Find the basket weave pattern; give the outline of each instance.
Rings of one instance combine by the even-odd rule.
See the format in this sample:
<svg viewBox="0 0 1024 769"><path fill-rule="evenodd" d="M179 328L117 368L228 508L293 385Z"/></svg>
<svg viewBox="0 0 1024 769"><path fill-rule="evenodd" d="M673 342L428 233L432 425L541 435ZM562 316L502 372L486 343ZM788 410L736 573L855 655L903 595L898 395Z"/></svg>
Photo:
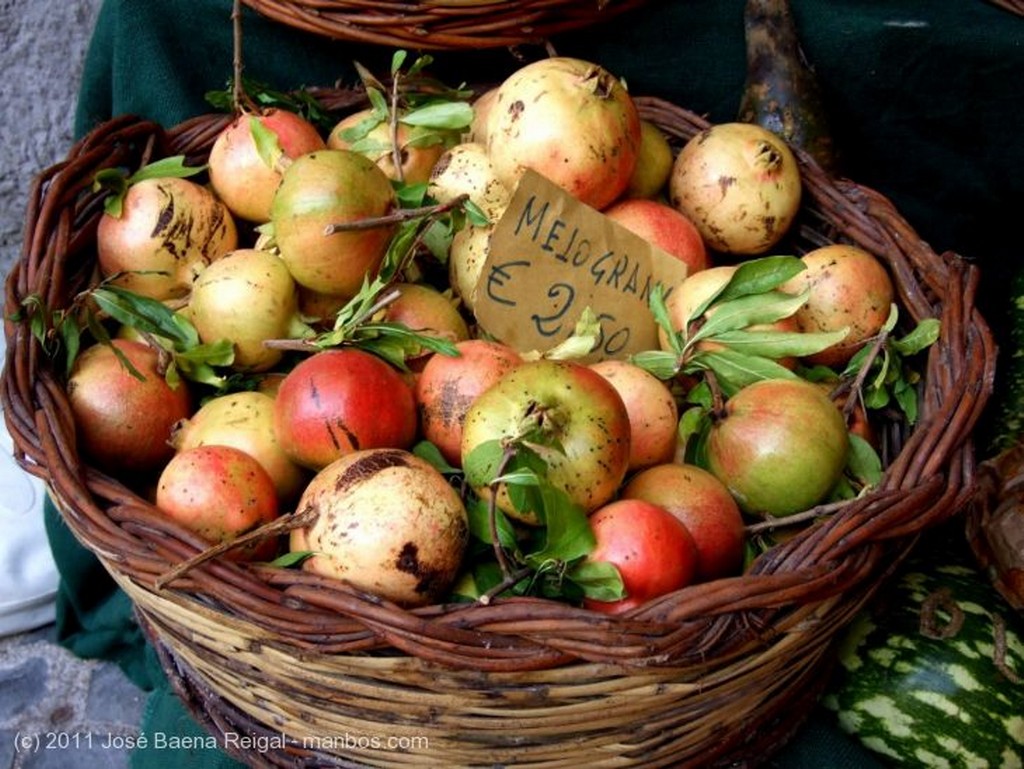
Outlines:
<svg viewBox="0 0 1024 769"><path fill-rule="evenodd" d="M882 428L885 475L880 486L763 556L748 574L685 588L621 617L609 617L548 600L524 599L403 610L333 580L298 571L212 560L158 591L153 583L171 567L206 547L129 488L80 461L64 384L24 325L7 321L8 357L0 392L16 455L26 468L46 480L66 523L127 591L180 696L213 734L287 734L287 746L238 756L261 766L594 766L701 766L764 759L801 725L826 677L837 636L923 531L957 513L974 492L974 456L969 435L991 391L995 354L991 333L973 305L979 272L956 254L936 255L881 194L848 181L831 179L798 151L805 187L804 209L789 244L796 252L831 242L852 242L878 255L892 271L905 324L938 316L943 333L929 352L914 429L894 420ZM24 249L5 286L8 318L28 295L39 294L49 308L62 307L95 280L95 230L103 201L89 190L95 170L120 165L135 168L160 156L180 154L200 163L229 117L209 115L167 129L126 116L102 125L73 147L65 161L40 174L30 193ZM638 97L640 110L679 145L708 124L696 115L659 99ZM428 737L430 750L335 749L321 738L336 735ZM348 90L318 92L325 106L343 113L362 105L362 95Z"/></svg>
<svg viewBox="0 0 1024 769"><path fill-rule="evenodd" d="M263 15L293 28L341 40L392 47L407 47L416 50L462 50L536 44L553 35L582 28L608 20L624 12L643 5L647 0L524 0L513 2L502 0L390 0L386 2L369 2L365 0L244 0L245 4Z"/></svg>

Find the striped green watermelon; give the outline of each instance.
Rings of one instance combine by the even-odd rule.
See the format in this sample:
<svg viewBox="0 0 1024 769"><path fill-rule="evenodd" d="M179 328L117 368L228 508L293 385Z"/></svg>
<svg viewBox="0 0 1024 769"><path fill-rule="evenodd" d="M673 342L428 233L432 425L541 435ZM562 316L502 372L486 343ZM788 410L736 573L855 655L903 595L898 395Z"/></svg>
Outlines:
<svg viewBox="0 0 1024 769"><path fill-rule="evenodd" d="M1019 769L1024 766L1024 637L1022 617L1014 612L967 558L948 559L940 552L928 551L929 561L946 565L927 566L917 560L896 579L882 615L861 614L852 625L840 648L840 675L824 697L824 705L836 712L840 727L860 740L864 746L901 766L959 769Z"/></svg>

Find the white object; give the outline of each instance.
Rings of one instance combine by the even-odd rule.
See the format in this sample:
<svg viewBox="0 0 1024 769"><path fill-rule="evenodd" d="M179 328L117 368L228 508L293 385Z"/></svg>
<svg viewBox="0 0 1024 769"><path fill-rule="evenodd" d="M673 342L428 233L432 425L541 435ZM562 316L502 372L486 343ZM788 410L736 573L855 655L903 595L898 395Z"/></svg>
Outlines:
<svg viewBox="0 0 1024 769"><path fill-rule="evenodd" d="M0 532L4 532L0 539L0 636L24 632L53 622L55 618L55 600L59 579L44 525L43 509L46 491L42 481L23 470L13 458L13 443L4 419L0 419ZM4 354L6 341L0 333L0 357Z"/></svg>

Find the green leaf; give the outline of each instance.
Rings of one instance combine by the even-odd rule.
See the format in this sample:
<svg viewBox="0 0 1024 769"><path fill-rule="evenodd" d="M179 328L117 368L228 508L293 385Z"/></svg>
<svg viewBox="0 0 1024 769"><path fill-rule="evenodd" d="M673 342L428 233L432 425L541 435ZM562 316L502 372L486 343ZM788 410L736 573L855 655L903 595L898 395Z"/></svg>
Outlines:
<svg viewBox="0 0 1024 769"><path fill-rule="evenodd" d="M685 398L685 402L691 404L700 406L709 411L713 409L715 404L715 398L706 379L702 379L698 383L687 392Z"/></svg>
<svg viewBox="0 0 1024 769"><path fill-rule="evenodd" d="M383 92L377 88L368 88L367 93L372 108L373 114L379 118L386 119L389 113L388 104Z"/></svg>
<svg viewBox="0 0 1024 769"><path fill-rule="evenodd" d="M680 333L674 329L667 307L664 286L660 283L655 283L651 291L648 302L652 314L657 324L664 333L676 358L684 352L684 347Z"/></svg>
<svg viewBox="0 0 1024 769"><path fill-rule="evenodd" d="M390 140L383 140L377 137L366 136L349 143L348 150L355 153L367 156L380 156L392 151L393 146Z"/></svg>
<svg viewBox="0 0 1024 769"><path fill-rule="evenodd" d="M337 117L323 108L320 102L305 88L287 92L276 89L265 83L255 79L242 76L242 90L256 103L264 107L279 107L296 113L325 131L329 131L337 123ZM226 113L234 113L237 107L232 80L229 79L225 90L220 91L212 90L204 94L205 100L215 108Z"/></svg>
<svg viewBox="0 0 1024 769"><path fill-rule="evenodd" d="M185 155L176 155L157 160L142 167L128 178L129 185L149 179L155 179L172 177L177 178L189 178L205 171L207 166L185 166Z"/></svg>
<svg viewBox="0 0 1024 769"><path fill-rule="evenodd" d="M292 551L281 555L269 562L270 566L281 568L290 568L299 565L310 557L316 554L312 551Z"/></svg>
<svg viewBox="0 0 1024 769"><path fill-rule="evenodd" d="M343 129L340 133L340 138L351 147L356 145L378 126L386 120L386 115L382 115L372 110L367 116L356 123Z"/></svg>
<svg viewBox="0 0 1024 769"><path fill-rule="evenodd" d="M411 450L413 454L426 461L439 472L445 475L456 475L462 473L461 469L453 466L445 459L440 450L434 443L426 440L421 440L414 445Z"/></svg>
<svg viewBox="0 0 1024 769"><path fill-rule="evenodd" d="M109 285L104 287L96 287L91 293L98 306L118 322L137 330L166 338L183 347L189 347L199 344L199 334L189 321L159 301L130 291L117 286Z"/></svg>
<svg viewBox="0 0 1024 769"><path fill-rule="evenodd" d="M407 51L400 49L394 52L392 56L391 67L391 72L392 76L398 74L407 57Z"/></svg>
<svg viewBox="0 0 1024 769"><path fill-rule="evenodd" d="M596 545L596 540L585 511L581 506L574 504L565 492L548 484L540 490L544 498L545 520L545 539L543 547L535 553L529 553L526 557L527 563L550 559L569 563L590 553Z"/></svg>
<svg viewBox="0 0 1024 769"><path fill-rule="evenodd" d="M880 483L882 476L882 464L879 456L871 444L858 435L851 432L849 436L850 448L846 469L848 473L865 486L876 486Z"/></svg>
<svg viewBox="0 0 1024 769"><path fill-rule="evenodd" d="M899 316L899 311L898 307L895 303L891 303L889 313L885 322L880 329L881 332L890 333L895 329Z"/></svg>
<svg viewBox="0 0 1024 769"><path fill-rule="evenodd" d="M405 183L401 184L395 184L395 193L401 207L406 208L416 208L424 205L429 184L424 182L412 184Z"/></svg>
<svg viewBox="0 0 1024 769"><path fill-rule="evenodd" d="M715 305L715 311L707 317L704 323L688 340L688 344L692 345L698 341L717 335L723 332L743 329L756 324L769 324L792 315L806 302L809 291L794 295L772 290L765 293L745 295Z"/></svg>
<svg viewBox="0 0 1024 769"><path fill-rule="evenodd" d="M547 465L536 451L520 442L507 466L505 473L493 479L491 483L501 483L513 507L521 513L534 516L544 525L545 515L544 499L540 489L546 481L542 480L547 470Z"/></svg>
<svg viewBox="0 0 1024 769"><path fill-rule="evenodd" d="M410 111L401 116L400 121L408 125L453 130L468 128L473 121L474 111L470 104L463 102L440 101L428 104Z"/></svg>
<svg viewBox="0 0 1024 769"><path fill-rule="evenodd" d="M659 379L665 381L672 379L679 372L680 366L678 354L673 352L653 351L642 351L629 356L629 362L647 371Z"/></svg>
<svg viewBox="0 0 1024 769"><path fill-rule="evenodd" d="M411 126L402 148L421 148L439 145L450 145L456 142L457 138L461 136L461 132L457 130L437 129L425 126Z"/></svg>
<svg viewBox="0 0 1024 769"><path fill-rule="evenodd" d="M222 339L214 342L198 344L176 352L174 354L176 360L194 363L203 363L215 366L229 366L234 362L235 352L233 341L226 339Z"/></svg>
<svg viewBox="0 0 1024 769"><path fill-rule="evenodd" d="M462 206L469 224L473 226L488 226L491 222L486 212L471 200L467 199Z"/></svg>
<svg viewBox="0 0 1024 769"><path fill-rule="evenodd" d="M862 401L867 409L877 410L885 408L889 404L891 399L888 389L883 387L878 387L874 388L869 388L863 391L862 396Z"/></svg>
<svg viewBox="0 0 1024 769"><path fill-rule="evenodd" d="M684 453L688 452L693 441L698 438L710 428L711 423L710 412L708 408L701 406L694 406L684 410L680 416L677 428L677 440Z"/></svg>
<svg viewBox="0 0 1024 769"><path fill-rule="evenodd" d="M601 323L589 305L583 309L571 335L545 352L542 357L551 360L569 360L582 358L595 349L601 337Z"/></svg>
<svg viewBox="0 0 1024 769"><path fill-rule="evenodd" d="M466 503L467 516L471 535L479 541L493 546L490 527L490 502L474 497ZM516 531L502 510L496 508L494 512L498 539L502 546L514 551L516 547Z"/></svg>
<svg viewBox="0 0 1024 769"><path fill-rule="evenodd" d="M840 342L847 336L849 329L846 328L831 332L790 332L771 330L752 331L744 329L726 331L707 338L712 341L739 352L775 359L791 356L801 357L819 352Z"/></svg>
<svg viewBox="0 0 1024 769"><path fill-rule="evenodd" d="M257 151L258 156L268 168L275 168L284 154L280 144L278 135L256 116L249 116L249 125Z"/></svg>
<svg viewBox="0 0 1024 769"><path fill-rule="evenodd" d="M583 589L585 595L592 600L611 602L627 597L621 575L615 565L609 562L593 561L585 559L572 566L567 573L567 578Z"/></svg>
<svg viewBox="0 0 1024 769"><path fill-rule="evenodd" d="M367 91L372 103L375 98L369 92L373 91L380 97L383 92L387 90L381 81L374 75L372 71L357 61L353 61L353 65L363 85Z"/></svg>
<svg viewBox="0 0 1024 769"><path fill-rule="evenodd" d="M229 386L229 378L219 373L209 364L202 362L190 362L176 357L173 365L169 367L167 381L173 386L172 380L179 369L189 380L209 386L219 391L226 390Z"/></svg>
<svg viewBox="0 0 1024 769"><path fill-rule="evenodd" d="M748 295L765 293L776 288L805 269L806 265L798 257L786 255L762 257L745 261L740 264L727 283L712 301L721 302Z"/></svg>
<svg viewBox="0 0 1024 769"><path fill-rule="evenodd" d="M104 202L104 213L117 219L121 217L123 210L123 202L129 186L126 173L117 169L102 169L93 176L93 191L98 192L102 190L106 190L111 193Z"/></svg>
<svg viewBox="0 0 1024 769"><path fill-rule="evenodd" d="M471 486L480 487L488 485L496 475L503 459L504 451L501 441L497 438L489 441L484 441L472 449L467 456L463 458L463 471L467 481Z"/></svg>
<svg viewBox="0 0 1024 769"><path fill-rule="evenodd" d="M417 58L409 68L407 73L410 75L415 75L422 71L425 68L430 66L434 61L434 57L429 54L423 54Z"/></svg>
<svg viewBox="0 0 1024 769"><path fill-rule="evenodd" d="M447 265L454 233L449 224L440 220L434 220L425 230L422 237L422 243L434 258L443 265Z"/></svg>
<svg viewBox="0 0 1024 769"><path fill-rule="evenodd" d="M58 326L64 346L65 354L65 375L70 377L73 366L81 347L81 330L78 324L67 318L65 321Z"/></svg>
<svg viewBox="0 0 1024 769"><path fill-rule="evenodd" d="M745 354L727 349L713 351L701 351L695 354L690 364L713 371L726 397L731 396L747 385L763 379L796 378L796 374L772 360L759 356Z"/></svg>
<svg viewBox="0 0 1024 769"><path fill-rule="evenodd" d="M901 338L891 340L894 349L901 355L910 356L920 352L935 343L939 338L941 327L940 320L933 318L923 320L910 332Z"/></svg>
<svg viewBox="0 0 1024 769"><path fill-rule="evenodd" d="M906 416L909 424L912 425L916 424L918 413L918 395L916 389L908 383L902 381L901 386L894 386L892 394Z"/></svg>

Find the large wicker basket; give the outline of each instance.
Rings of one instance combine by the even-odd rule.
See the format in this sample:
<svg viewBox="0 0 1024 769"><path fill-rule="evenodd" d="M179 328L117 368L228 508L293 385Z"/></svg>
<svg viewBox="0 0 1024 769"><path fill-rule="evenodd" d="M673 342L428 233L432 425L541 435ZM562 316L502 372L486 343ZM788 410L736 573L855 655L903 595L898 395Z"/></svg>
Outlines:
<svg viewBox="0 0 1024 769"><path fill-rule="evenodd" d="M244 0L245 4L267 17L294 28L341 40L420 50L458 50L492 48L541 43L553 35L605 22L624 12L643 5L647 0L436 0L390 0L386 2L368 2L364 0Z"/></svg>
<svg viewBox="0 0 1024 769"><path fill-rule="evenodd" d="M883 196L849 181L830 179L800 152L806 195L799 225L785 246L796 252L830 242L853 242L882 257L896 281L905 324L936 316L942 323L941 339L930 349L920 389L920 419L912 429L895 419L881 430L886 471L880 486L761 557L746 575L688 587L623 616L610 617L539 598L403 610L341 583L302 572L212 560L160 590L154 584L168 569L203 550L204 544L159 514L144 498L80 460L63 382L25 325L7 322L8 358L2 381L2 402L19 461L46 481L66 523L125 589L183 701L229 751L257 766L471 766L590 767L754 765L780 748L809 715L831 664L837 636L924 531L958 513L974 492L974 457L970 435L992 387L995 352L990 330L975 308L977 267L952 253L936 255ZM66 160L42 173L31 190L24 250L5 285L7 317L32 293L57 309L94 280L94 234L102 203L90 188L94 171L109 166L136 167L156 156L180 153L201 161L227 116L198 117L170 130L127 116L102 125L73 147ZM638 98L642 112L680 144L707 125L702 118L656 98ZM331 109L352 110L361 95L327 90L321 98ZM238 735L262 736L263 742L240 742Z"/></svg>

